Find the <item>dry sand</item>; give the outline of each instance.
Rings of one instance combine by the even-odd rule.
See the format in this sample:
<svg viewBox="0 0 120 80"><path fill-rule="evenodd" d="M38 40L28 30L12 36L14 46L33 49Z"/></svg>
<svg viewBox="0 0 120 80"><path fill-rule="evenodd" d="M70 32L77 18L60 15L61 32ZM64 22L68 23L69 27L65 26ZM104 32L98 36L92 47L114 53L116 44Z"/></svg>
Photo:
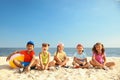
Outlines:
<svg viewBox="0 0 120 80"><path fill-rule="evenodd" d="M120 80L120 57L111 57L107 58L107 61L114 61L116 64L116 66L112 69L107 70L99 69L92 68L88 69L81 69L79 68L80 69L64 68L59 68L57 71L56 69L48 71L48 70L43 71L33 70L32 70L28 73L18 73L18 69L11 69L9 66L8 62L6 62L6 57L0 57L0 80ZM70 59L67 65L71 66L73 60L72 61L72 57L70 57ZM88 60L92 59L89 56Z"/></svg>

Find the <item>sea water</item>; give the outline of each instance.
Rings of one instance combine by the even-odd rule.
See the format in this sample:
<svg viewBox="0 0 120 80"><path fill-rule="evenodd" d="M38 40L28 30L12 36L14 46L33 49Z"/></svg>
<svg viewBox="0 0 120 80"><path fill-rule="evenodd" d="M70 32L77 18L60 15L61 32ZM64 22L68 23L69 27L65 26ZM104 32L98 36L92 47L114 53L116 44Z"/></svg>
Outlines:
<svg viewBox="0 0 120 80"><path fill-rule="evenodd" d="M107 57L120 57L120 48L106 48L105 50ZM11 53L17 50L25 50L25 48L0 48L0 56L7 56ZM74 48L65 48L64 50L68 56L72 57L76 51L76 49ZM92 55L92 49L90 48L85 48L84 51L87 55L89 57L93 56ZM56 51L56 48L50 48L49 51L51 53L52 57ZM36 56L38 56L40 51L41 51L41 48L35 48L34 51L35 49Z"/></svg>

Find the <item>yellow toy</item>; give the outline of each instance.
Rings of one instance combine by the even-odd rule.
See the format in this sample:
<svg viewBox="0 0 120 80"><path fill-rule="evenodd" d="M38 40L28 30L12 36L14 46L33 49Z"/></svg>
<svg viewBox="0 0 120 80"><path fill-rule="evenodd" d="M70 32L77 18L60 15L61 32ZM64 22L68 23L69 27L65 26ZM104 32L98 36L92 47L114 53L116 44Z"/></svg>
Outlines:
<svg viewBox="0 0 120 80"><path fill-rule="evenodd" d="M9 61L9 64L11 68L16 68L18 67L14 64L13 60L15 60L15 59L20 61L23 62L24 60L24 55L22 55L18 53L19 54L16 54L12 56L11 57Z"/></svg>

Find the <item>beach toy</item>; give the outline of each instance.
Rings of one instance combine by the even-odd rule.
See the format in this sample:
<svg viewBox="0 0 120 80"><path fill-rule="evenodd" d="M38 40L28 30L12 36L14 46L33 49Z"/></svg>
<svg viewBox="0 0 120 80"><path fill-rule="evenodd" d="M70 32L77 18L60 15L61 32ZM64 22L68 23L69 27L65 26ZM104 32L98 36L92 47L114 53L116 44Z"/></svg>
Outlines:
<svg viewBox="0 0 120 80"><path fill-rule="evenodd" d="M9 61L9 64L11 68L16 68L18 67L14 64L13 60L17 60L23 62L24 60L24 55L17 53L19 54L15 54L12 56L11 57Z"/></svg>

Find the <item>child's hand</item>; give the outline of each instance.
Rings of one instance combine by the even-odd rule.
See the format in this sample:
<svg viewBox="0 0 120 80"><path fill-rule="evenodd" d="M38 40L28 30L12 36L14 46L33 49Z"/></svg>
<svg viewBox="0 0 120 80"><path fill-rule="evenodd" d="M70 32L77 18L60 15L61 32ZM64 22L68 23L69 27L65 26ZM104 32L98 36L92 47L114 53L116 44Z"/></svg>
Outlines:
<svg viewBox="0 0 120 80"><path fill-rule="evenodd" d="M83 64L84 65L87 63L84 61Z"/></svg>
<svg viewBox="0 0 120 80"><path fill-rule="evenodd" d="M9 61L10 60L10 56L9 55L6 59L6 61Z"/></svg>
<svg viewBox="0 0 120 80"><path fill-rule="evenodd" d="M103 63L104 67L106 63Z"/></svg>
<svg viewBox="0 0 120 80"><path fill-rule="evenodd" d="M44 70L44 65L41 65L42 70Z"/></svg>
<svg viewBox="0 0 120 80"><path fill-rule="evenodd" d="M48 68L48 64L45 65L45 70L49 69Z"/></svg>
<svg viewBox="0 0 120 80"><path fill-rule="evenodd" d="M49 69L48 68L48 66L45 66L45 70Z"/></svg>
<svg viewBox="0 0 120 80"><path fill-rule="evenodd" d="M7 57L6 61L9 61L12 55L17 54L15 53L19 53L19 51L16 51L14 52Z"/></svg>

